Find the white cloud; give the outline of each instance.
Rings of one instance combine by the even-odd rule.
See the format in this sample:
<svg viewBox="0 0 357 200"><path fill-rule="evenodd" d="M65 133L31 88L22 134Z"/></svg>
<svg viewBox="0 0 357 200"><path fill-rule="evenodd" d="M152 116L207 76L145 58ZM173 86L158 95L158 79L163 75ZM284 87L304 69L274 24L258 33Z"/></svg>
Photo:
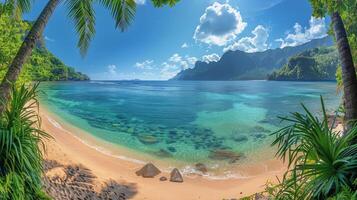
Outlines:
<svg viewBox="0 0 357 200"><path fill-rule="evenodd" d="M51 42L55 42L55 40L47 36L46 36L43 38L47 41Z"/></svg>
<svg viewBox="0 0 357 200"><path fill-rule="evenodd" d="M325 18L317 18L311 17L309 23L309 28L303 28L300 24L296 23L294 26L294 32L292 33L286 34L288 35L284 38L280 38L274 41L280 42L281 43L280 48L283 48L289 46L295 46L303 44L312 40L315 39L321 38L327 36L327 32L328 28L325 22Z"/></svg>
<svg viewBox="0 0 357 200"><path fill-rule="evenodd" d="M146 1L147 0L135 0L136 4L140 5L144 5Z"/></svg>
<svg viewBox="0 0 357 200"><path fill-rule="evenodd" d="M154 65L154 61L152 60L144 60L146 61L139 63L141 62L137 62L135 65L135 67L140 69L147 70L151 70L155 68Z"/></svg>
<svg viewBox="0 0 357 200"><path fill-rule="evenodd" d="M180 55L176 53L171 56L171 57L167 59L167 61L162 63L161 66L160 75L162 79L169 79L173 77L182 70L189 69L187 68L192 68L197 61L198 60L196 57L192 57L187 55L183 57Z"/></svg>
<svg viewBox="0 0 357 200"><path fill-rule="evenodd" d="M112 75L116 75L117 73L117 69L116 65L109 65L107 68L109 74Z"/></svg>
<svg viewBox="0 0 357 200"><path fill-rule="evenodd" d="M183 43L181 46L181 48L188 48L190 46L186 43Z"/></svg>
<svg viewBox="0 0 357 200"><path fill-rule="evenodd" d="M253 37L244 37L230 45L224 48L223 52L230 50L239 50L247 52L258 52L267 50L269 48L268 41L269 36L268 29L262 26L263 25L259 25L252 31Z"/></svg>
<svg viewBox="0 0 357 200"><path fill-rule="evenodd" d="M212 62L216 62L220 60L220 56L218 54L214 53L212 54L202 56L202 61L207 63Z"/></svg>
<svg viewBox="0 0 357 200"><path fill-rule="evenodd" d="M221 4L215 1L211 6L207 7L204 14L200 18L200 24L196 28L193 38L197 41L203 42L208 44L212 44L220 46L224 46L230 41L234 40L237 36L239 34L244 30L248 23L243 22L240 12L227 3Z"/></svg>

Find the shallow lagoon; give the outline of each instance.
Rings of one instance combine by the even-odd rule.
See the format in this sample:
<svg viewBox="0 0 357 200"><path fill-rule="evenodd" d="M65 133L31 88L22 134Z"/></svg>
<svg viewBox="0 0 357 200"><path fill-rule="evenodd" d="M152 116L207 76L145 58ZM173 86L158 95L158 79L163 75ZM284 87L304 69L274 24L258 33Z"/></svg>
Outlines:
<svg viewBox="0 0 357 200"><path fill-rule="evenodd" d="M113 144L123 146L134 151L144 153L162 159L178 161L190 165L200 162L212 167L245 163L250 163L273 157L273 150L269 147L271 140L270 133L282 126L277 116L282 116L294 111L301 111L300 103L304 103L309 108L317 114L320 109L320 94L324 97L328 110L333 112L337 107L341 99L336 94L336 82L279 82L257 81L205 82L135 81L90 81L92 82L48 83L42 83L41 88L44 92L41 96L41 100L48 108L65 121L92 134L96 137Z"/></svg>

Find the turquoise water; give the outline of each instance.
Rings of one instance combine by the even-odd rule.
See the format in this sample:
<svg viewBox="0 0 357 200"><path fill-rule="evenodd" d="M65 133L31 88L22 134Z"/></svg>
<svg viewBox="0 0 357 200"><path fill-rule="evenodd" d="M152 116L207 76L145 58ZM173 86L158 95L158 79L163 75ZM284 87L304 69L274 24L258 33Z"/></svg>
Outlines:
<svg viewBox="0 0 357 200"><path fill-rule="evenodd" d="M267 159L274 154L268 154L261 158L255 153L269 148L271 140L269 134L282 126L277 117L295 111L301 111L301 102L318 114L320 109L320 94L324 97L328 110L333 111L339 105L339 98L336 94L336 83L330 82L279 82L257 81L207 82L178 82L152 81L138 82L132 81L108 82L90 81L92 82L48 83L42 83L41 88L44 92L41 96L41 101L44 103L62 119L88 132L96 137L114 144L159 158L181 161L187 163L207 162L214 163L233 163L259 159ZM232 158L239 154L239 161ZM223 152L226 156L216 155Z"/></svg>

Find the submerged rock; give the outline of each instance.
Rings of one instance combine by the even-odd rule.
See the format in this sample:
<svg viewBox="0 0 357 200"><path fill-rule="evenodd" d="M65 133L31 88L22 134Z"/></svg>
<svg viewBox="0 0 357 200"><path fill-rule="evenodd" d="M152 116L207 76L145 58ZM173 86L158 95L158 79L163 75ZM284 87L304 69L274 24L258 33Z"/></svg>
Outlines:
<svg viewBox="0 0 357 200"><path fill-rule="evenodd" d="M165 158L172 157L172 154L166 150L165 149L161 149L158 151L153 153L156 155L156 156Z"/></svg>
<svg viewBox="0 0 357 200"><path fill-rule="evenodd" d="M206 174L208 171L206 165L205 165L202 163L197 163L195 166L196 170L197 170L203 173L204 174Z"/></svg>
<svg viewBox="0 0 357 200"><path fill-rule="evenodd" d="M259 126L254 126L253 129L254 132L260 132L269 133L270 131L270 130L263 128L265 127Z"/></svg>
<svg viewBox="0 0 357 200"><path fill-rule="evenodd" d="M141 176L145 178L152 178L156 176L162 172L156 167L156 166L151 163L146 164L143 168L142 168L135 173L139 176Z"/></svg>
<svg viewBox="0 0 357 200"><path fill-rule="evenodd" d="M233 140L237 142L244 142L248 140L248 137L243 135L235 135L234 137L233 135Z"/></svg>
<svg viewBox="0 0 357 200"><path fill-rule="evenodd" d="M177 168L174 168L171 173L170 176L170 181L173 182L179 182L179 183L183 182L183 178L181 174Z"/></svg>
<svg viewBox="0 0 357 200"><path fill-rule="evenodd" d="M244 157L244 155L240 153L237 153L232 151L220 149L218 149L210 152L209 157L210 159L219 160L228 160L229 162L230 163L234 163Z"/></svg>
<svg viewBox="0 0 357 200"><path fill-rule="evenodd" d="M144 144L153 144L158 143L158 139L154 136L150 135L141 135L139 136L138 137L139 141Z"/></svg>
<svg viewBox="0 0 357 200"><path fill-rule="evenodd" d="M173 153L177 151L176 150L174 147L168 147L167 149L171 152Z"/></svg>
<svg viewBox="0 0 357 200"><path fill-rule="evenodd" d="M263 139L267 137L265 134L259 133L257 133L253 135L256 139Z"/></svg>

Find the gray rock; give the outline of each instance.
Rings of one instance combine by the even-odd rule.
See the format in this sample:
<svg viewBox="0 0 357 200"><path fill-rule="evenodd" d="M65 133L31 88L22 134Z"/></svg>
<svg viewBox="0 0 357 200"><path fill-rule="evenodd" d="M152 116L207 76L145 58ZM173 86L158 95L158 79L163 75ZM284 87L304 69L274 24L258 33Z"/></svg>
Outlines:
<svg viewBox="0 0 357 200"><path fill-rule="evenodd" d="M204 174L206 174L208 171L206 165L205 165L202 163L197 163L195 166L196 170L197 170L203 173Z"/></svg>
<svg viewBox="0 0 357 200"><path fill-rule="evenodd" d="M160 181L167 181L167 178L165 176L161 176L163 177L160 177Z"/></svg>
<svg viewBox="0 0 357 200"><path fill-rule="evenodd" d="M170 176L170 180L171 182L175 182L182 183L183 182L183 178L180 172L177 168L174 168L171 173Z"/></svg>
<svg viewBox="0 0 357 200"><path fill-rule="evenodd" d="M152 178L156 176L162 172L155 166L151 163L146 164L143 168L142 168L135 173L139 176L141 176L145 178Z"/></svg>

